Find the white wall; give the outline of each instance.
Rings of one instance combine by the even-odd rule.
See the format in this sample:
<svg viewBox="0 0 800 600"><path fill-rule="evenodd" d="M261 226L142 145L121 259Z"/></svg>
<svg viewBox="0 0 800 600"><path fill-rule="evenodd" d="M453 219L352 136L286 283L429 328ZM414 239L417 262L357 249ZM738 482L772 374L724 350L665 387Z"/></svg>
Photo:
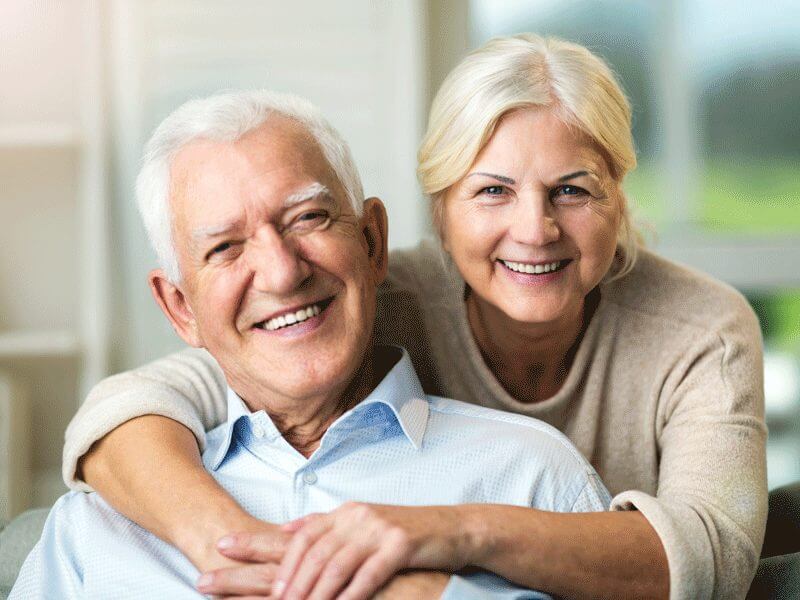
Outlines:
<svg viewBox="0 0 800 600"><path fill-rule="evenodd" d="M32 428L30 461L34 504L47 505L63 490L59 473L63 432L82 396L80 383L94 383L105 370L106 320L111 320L111 371L133 367L182 346L149 295L145 274L155 264L134 206L133 186L143 144L158 121L186 99L227 88L264 87L301 94L316 102L350 142L368 194L382 196L391 218L390 244L394 247L415 243L427 230L427 210L415 180L415 156L427 105L426 40L429 0L317 0L291 3L275 0L172 0L2 0L0 12L0 154L0 374L27 393L5 394L14 410L29 399ZM11 438L0 427L0 448ZM106 251L103 231L110 237L111 254ZM0 477L10 474L8 465L0 464ZM111 227L103 227L109 211Z"/></svg>
<svg viewBox="0 0 800 600"><path fill-rule="evenodd" d="M318 104L351 145L368 195L379 195L389 207L391 247L414 244L427 230L427 208L418 190L415 175L415 149L421 136L427 100L425 59L426 3L421 0L403 1L348 0L289 3L275 0L226 3L204 0L144 1L118 0L111 4L109 23L112 129L116 158L114 183L117 279L114 339L118 340L112 365L116 368L129 368L181 346L151 299L145 283L145 274L155 264L133 206L132 190L141 148L153 127L173 109L188 98L228 88L263 87L300 94Z"/></svg>

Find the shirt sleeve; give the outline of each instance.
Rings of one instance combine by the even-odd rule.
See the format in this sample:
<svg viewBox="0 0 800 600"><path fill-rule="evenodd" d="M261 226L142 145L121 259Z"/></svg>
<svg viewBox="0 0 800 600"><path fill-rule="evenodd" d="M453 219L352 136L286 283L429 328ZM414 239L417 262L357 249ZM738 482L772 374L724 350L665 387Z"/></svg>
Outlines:
<svg viewBox="0 0 800 600"><path fill-rule="evenodd" d="M78 559L79 546L73 538L68 522L58 518L63 498L52 509L45 523L41 537L28 556L22 566L14 586L10 593L9 600L75 599L84 597L81 574Z"/></svg>
<svg viewBox="0 0 800 600"><path fill-rule="evenodd" d="M439 600L552 600L551 596L544 593L517 587L505 579L488 572L482 571L466 575L453 575Z"/></svg>
<svg viewBox="0 0 800 600"><path fill-rule="evenodd" d="M581 491L578 495L569 512L601 512L609 510L611 501L611 497L598 475L592 470L587 477L586 482Z"/></svg>
<svg viewBox="0 0 800 600"><path fill-rule="evenodd" d="M664 384L656 423L660 458L657 496L633 490L620 493L612 501L613 510L639 510L655 529L663 545L669 562L671 599L744 598L756 570L766 522L767 497L763 384L763 362L760 333L755 317L748 307L733 315L729 326L700 336L688 351L677 357Z"/></svg>
<svg viewBox="0 0 800 600"><path fill-rule="evenodd" d="M141 416L150 414L168 417L184 425L194 433L202 452L205 446L205 431L212 429L225 420L227 411L225 378L217 363L205 350L187 349L136 369L107 378L94 387L67 428L62 463L62 475L67 486L76 491L92 491L91 487L76 478L78 461L95 442L126 421Z"/></svg>

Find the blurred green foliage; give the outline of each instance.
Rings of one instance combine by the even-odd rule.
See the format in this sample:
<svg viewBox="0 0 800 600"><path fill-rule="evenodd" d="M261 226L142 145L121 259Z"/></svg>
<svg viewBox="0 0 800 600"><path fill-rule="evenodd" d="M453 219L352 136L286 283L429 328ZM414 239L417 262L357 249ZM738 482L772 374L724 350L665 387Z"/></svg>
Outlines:
<svg viewBox="0 0 800 600"><path fill-rule="evenodd" d="M748 295L748 299L759 319L764 337L769 346L775 349L792 353L796 355L800 354L800 293L788 291L783 293L764 295Z"/></svg>
<svg viewBox="0 0 800 600"><path fill-rule="evenodd" d="M697 212L692 220L702 228L712 231L748 235L779 234L797 234L800 230L800 161L787 158L738 158L731 157L708 160L697 174ZM665 192L665 183L658 166L651 162L642 164L626 178L624 188L634 214L643 220L657 226L665 223L669 216L669 199Z"/></svg>
<svg viewBox="0 0 800 600"><path fill-rule="evenodd" d="M749 234L794 233L800 232L800 186L798 180L800 173L800 160L773 158L728 158L706 163L699 177L700 196L699 201L700 221L703 226L715 231L737 232Z"/></svg>

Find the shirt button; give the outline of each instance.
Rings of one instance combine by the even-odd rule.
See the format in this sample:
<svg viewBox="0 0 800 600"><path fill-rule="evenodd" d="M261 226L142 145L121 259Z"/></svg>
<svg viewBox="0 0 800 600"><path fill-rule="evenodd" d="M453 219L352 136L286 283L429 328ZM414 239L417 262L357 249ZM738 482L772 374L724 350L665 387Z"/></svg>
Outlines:
<svg viewBox="0 0 800 600"><path fill-rule="evenodd" d="M306 484L311 485L315 484L317 482L318 478L314 471L305 471L302 476L302 479Z"/></svg>
<svg viewBox="0 0 800 600"><path fill-rule="evenodd" d="M253 427L252 432L254 436L258 439L260 439L264 438L265 434L265 432L263 428L257 425Z"/></svg>

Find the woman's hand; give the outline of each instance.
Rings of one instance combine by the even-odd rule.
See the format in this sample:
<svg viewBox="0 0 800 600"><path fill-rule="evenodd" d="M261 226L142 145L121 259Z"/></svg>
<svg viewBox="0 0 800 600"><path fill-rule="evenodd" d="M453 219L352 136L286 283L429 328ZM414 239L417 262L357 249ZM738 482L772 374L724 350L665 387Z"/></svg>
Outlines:
<svg viewBox="0 0 800 600"><path fill-rule="evenodd" d="M283 557L291 535L278 526L259 521L259 526L250 530L227 535L219 540L216 545L219 558L227 564L222 568L207 571L197 580L197 588L201 593L222 596L246 596L269 597L274 581L274 576Z"/></svg>
<svg viewBox="0 0 800 600"><path fill-rule="evenodd" d="M336 597L345 600L370 598L399 571L406 569L436 569L448 571L458 570L467 564L468 549L460 533L458 507L412 507L346 503L331 513L310 515L284 525L281 529L291 537L277 571L274 566L277 555L268 539L259 534L230 536L219 552L234 560L267 563L215 572L215 580L224 581L226 587L203 588L205 593L254 593L275 598L297 599L304 598L324 599ZM270 590L265 589L267 581L271 581Z"/></svg>

